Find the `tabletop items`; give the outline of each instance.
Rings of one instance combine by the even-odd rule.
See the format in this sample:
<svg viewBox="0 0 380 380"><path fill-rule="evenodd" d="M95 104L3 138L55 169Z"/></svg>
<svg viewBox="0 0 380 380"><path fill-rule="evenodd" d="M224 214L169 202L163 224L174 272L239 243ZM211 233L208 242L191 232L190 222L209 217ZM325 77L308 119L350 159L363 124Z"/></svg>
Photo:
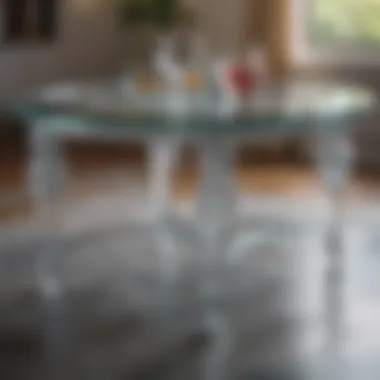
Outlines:
<svg viewBox="0 0 380 380"><path fill-rule="evenodd" d="M255 93L268 81L269 77L268 67L265 52L259 49L252 49L239 56L229 56L223 57L214 63L214 75L217 86L217 90L223 102L224 110L233 110L237 108L243 108L253 101Z"/></svg>
<svg viewBox="0 0 380 380"><path fill-rule="evenodd" d="M204 41L201 36L193 36L187 54L183 54L180 47L173 40L167 39L162 41L162 48L157 51L155 58L154 72L128 76L126 89L130 92L131 82L134 91L145 94L160 93L165 93L169 99L170 105L178 109L186 105L188 95L203 93L211 91L221 98L224 104L233 108L241 108L248 100L252 100L254 93L270 79L265 51L257 48L249 50L239 55L225 55L213 57L208 56Z"/></svg>
<svg viewBox="0 0 380 380"><path fill-rule="evenodd" d="M249 132L254 120L257 127L276 121L277 128L295 125L295 120L301 125L307 125L304 120L325 118L336 119L345 115L356 115L373 103L373 96L366 91L362 91L355 86L342 85L328 81L284 80L280 83L272 83L266 51L257 47L246 50L239 54L227 53L211 56L201 35L191 35L190 42L185 50L169 37L162 40L162 48L156 51L154 70L132 72L110 80L60 83L51 85L38 91L17 104L17 113L21 108L22 114L37 116L59 111L63 116L68 115L97 121L104 125L104 118L112 124L124 125L133 120L133 126L149 124L153 128L168 128L170 116L176 116L173 125L189 128L192 134L196 131L202 133L209 128L221 130L228 129L235 133L237 128ZM232 115L235 121L233 124L227 124ZM183 124L177 123L180 116Z"/></svg>
<svg viewBox="0 0 380 380"><path fill-rule="evenodd" d="M33 98L48 104L88 107L99 109L130 108L139 109L148 107L150 111L158 109L167 112L177 114L198 112L203 114L214 107L213 102L217 102L218 109L228 113L238 111L257 104L263 96L264 89L269 82L269 75L265 52L259 49L251 49L240 55L223 55L212 59L208 56L204 41L200 35L193 39L190 48L190 54L179 54L176 44L169 38L162 41L163 47L156 52L154 70L131 72L114 80L102 82L87 82L77 83L73 82L53 84L39 90L37 94L32 94ZM259 92L260 96L255 97Z"/></svg>

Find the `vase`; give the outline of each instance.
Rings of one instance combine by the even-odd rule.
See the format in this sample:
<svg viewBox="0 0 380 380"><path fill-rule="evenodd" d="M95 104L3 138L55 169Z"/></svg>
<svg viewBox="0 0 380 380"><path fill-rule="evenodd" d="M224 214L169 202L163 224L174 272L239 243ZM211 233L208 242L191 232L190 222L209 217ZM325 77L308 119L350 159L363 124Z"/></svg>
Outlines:
<svg viewBox="0 0 380 380"><path fill-rule="evenodd" d="M261 96L261 92L268 82L268 73L265 52L258 49L251 49L242 55L226 54L218 59L214 63L214 78L219 95L221 112L229 114L245 111L249 111L256 99L256 95Z"/></svg>
<svg viewBox="0 0 380 380"><path fill-rule="evenodd" d="M206 71L207 57L204 39L197 33L183 34L174 32L163 35L158 35L157 38L156 48L153 54L153 63L155 71L165 84L167 97L169 108L175 112L183 112L186 107L189 103L188 98L188 81L189 73L193 70Z"/></svg>

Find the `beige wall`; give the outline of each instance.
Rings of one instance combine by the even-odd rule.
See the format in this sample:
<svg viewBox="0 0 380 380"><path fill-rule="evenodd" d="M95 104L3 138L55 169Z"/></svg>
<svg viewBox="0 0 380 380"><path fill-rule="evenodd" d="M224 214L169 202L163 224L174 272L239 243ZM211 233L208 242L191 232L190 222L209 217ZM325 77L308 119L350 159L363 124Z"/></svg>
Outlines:
<svg viewBox="0 0 380 380"><path fill-rule="evenodd" d="M290 25L290 0L188 0L200 9L203 15L207 33L211 41L212 45L216 50L221 49L232 50L237 48L256 44L262 46L267 49L269 56L271 66L274 74L281 75L289 69Z"/></svg>
<svg viewBox="0 0 380 380"><path fill-rule="evenodd" d="M193 0L193 2L197 2L204 18L205 29L209 38L210 38L211 45L216 51L233 50L239 46L244 30L245 4L247 0Z"/></svg>
<svg viewBox="0 0 380 380"><path fill-rule="evenodd" d="M9 101L30 89L40 86L45 82L88 76L113 75L120 73L129 62L135 60L144 49L144 42L134 36L120 30L115 22L115 6L119 0L57 0L61 4L60 13L59 37L56 42L46 46L0 47L0 104ZM185 0L199 10L201 21L210 39L212 48L216 51L234 49L239 43L243 28L244 6L245 0Z"/></svg>
<svg viewBox="0 0 380 380"><path fill-rule="evenodd" d="M85 76L106 75L119 71L126 59L127 49L127 35L117 28L114 21L115 15L114 10L115 0L60 0L60 16L59 35L57 41L46 46L29 46L0 47L0 102L8 101L29 89L47 81L58 80L78 76Z"/></svg>

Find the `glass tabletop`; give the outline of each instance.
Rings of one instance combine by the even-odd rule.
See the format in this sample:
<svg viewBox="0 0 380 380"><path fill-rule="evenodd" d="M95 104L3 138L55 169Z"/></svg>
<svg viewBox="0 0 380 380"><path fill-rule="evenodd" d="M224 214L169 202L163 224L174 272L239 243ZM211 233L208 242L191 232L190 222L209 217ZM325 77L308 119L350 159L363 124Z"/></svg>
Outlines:
<svg viewBox="0 0 380 380"><path fill-rule="evenodd" d="M144 93L136 91L132 87L127 90L114 83L110 84L63 84L49 87L30 97L13 105L12 110L15 115L20 118L29 126L38 125L40 121L55 118L50 128L55 131L79 134L103 133L142 137L170 134L193 137L211 134L248 135L260 133L291 132L318 126L322 127L335 127L346 126L375 109L376 100L371 92L354 86L321 83L299 82L291 82L282 85L257 89L250 97L239 103L235 103L226 96L211 90L195 93L186 93L158 92Z"/></svg>

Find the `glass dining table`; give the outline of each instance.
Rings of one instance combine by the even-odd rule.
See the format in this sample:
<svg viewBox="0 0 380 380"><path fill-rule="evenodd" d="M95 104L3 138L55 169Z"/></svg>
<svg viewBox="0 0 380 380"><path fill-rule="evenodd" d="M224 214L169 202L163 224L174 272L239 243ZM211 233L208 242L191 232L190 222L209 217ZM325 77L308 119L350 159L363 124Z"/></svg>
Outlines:
<svg viewBox="0 0 380 380"><path fill-rule="evenodd" d="M172 213L171 181L181 145L190 142L197 148L200 157L201 177L196 200L196 216L191 229L196 232L197 243L195 251L201 250L199 271L203 274L199 293L207 299L214 299L227 291L228 281L224 281L230 265L235 265L247 243L236 234L231 234L237 220L238 189L234 179L234 156L242 145L256 139L294 136L308 138L312 143L315 160L323 186L331 201L331 221L326 236L326 245L333 269L339 258L342 223L341 210L343 194L351 173L354 151L350 131L375 109L376 102L372 93L359 87L330 83L300 81L258 89L242 104L227 104L228 99L210 90L203 93L183 94L181 107L169 93L141 94L134 90L126 91L114 84L69 84L51 87L15 104L11 111L28 126L30 146L29 177L31 193L38 205L48 213L50 227L54 225L58 214L57 209L67 174L65 158L62 152L62 144L68 140L94 140L103 142L138 141L148 146L149 162L149 214L159 241L161 264L160 269L164 282L169 284L174 274L176 261L170 253L170 235L175 229L162 229L163 221L169 219ZM55 294L62 289L52 255L42 259L41 284L47 294Z"/></svg>

